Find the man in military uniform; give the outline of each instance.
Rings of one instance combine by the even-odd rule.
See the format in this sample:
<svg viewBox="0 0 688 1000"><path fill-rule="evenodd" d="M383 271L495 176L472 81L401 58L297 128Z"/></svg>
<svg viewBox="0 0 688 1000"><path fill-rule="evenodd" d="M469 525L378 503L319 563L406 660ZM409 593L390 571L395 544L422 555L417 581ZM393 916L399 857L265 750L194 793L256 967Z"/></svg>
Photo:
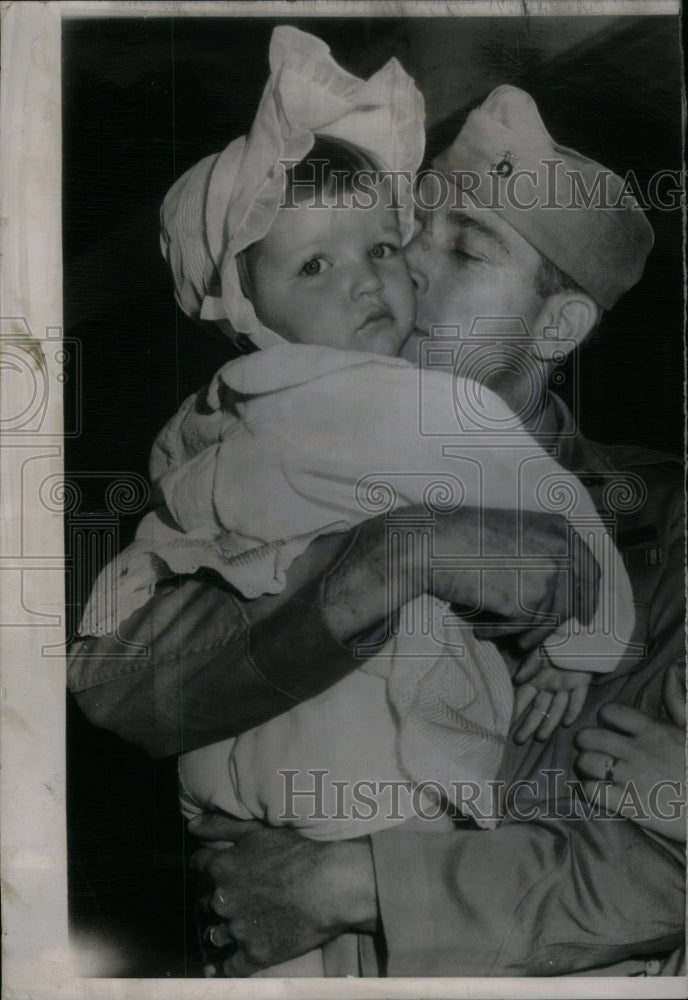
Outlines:
<svg viewBox="0 0 688 1000"><path fill-rule="evenodd" d="M451 361L461 373L488 382L567 469L577 472L613 526L633 584L637 616L633 647L638 654L609 674L595 676L575 729L553 724L562 715L558 696L521 683L516 704L524 711L503 766L503 779L518 792L504 821L489 834L463 823L445 832L416 832L399 827L356 841L327 844L308 841L288 830L271 830L210 817L196 821L194 833L236 841L235 848L200 850L195 864L212 877L213 943L231 946L224 968L228 975L246 975L322 944L330 975L355 971L341 943L357 932L357 971L364 975L549 975L610 969L621 975L673 970L666 957L681 945L684 907L683 847L630 820L591 815L571 783L580 749L585 777L615 782L633 779L612 728L598 726L598 710L612 702L635 708L647 722L647 733L667 747L667 778L676 778L683 730L662 694L683 659L683 525L679 462L641 449L599 446L581 437L566 406L546 388L559 356L580 344L621 294L639 279L653 239L639 209L629 203L612 213L577 204L570 185L573 172L591 182L600 166L552 142L530 97L512 88L499 88L470 116L453 146L434 164L462 195L428 214L407 255L417 279L419 340L448 327L462 356ZM358 664L353 647L389 616L384 521L368 521L349 536L319 540L293 567L285 593L244 604L226 589L193 579L163 588L113 636L76 644L70 664L70 684L88 717L160 756L212 742L250 728L329 686ZM525 537L543 557L542 594L524 595L523 605L537 608L555 589L562 538L554 519L529 522ZM501 614L519 640L501 645L515 671L538 635L512 595L487 587L483 607ZM530 210L495 196L514 171L493 168L503 151L528 174ZM462 543L475 529L475 511L437 519L436 529L460 561ZM512 546L516 525L505 513L484 512L486 548L499 553L500 537ZM438 596L470 606L471 575L459 571L432 582ZM483 317L500 317L503 324L491 341L466 337ZM524 324L528 341L513 342L514 317ZM560 185L557 204L551 204L553 174Z"/></svg>

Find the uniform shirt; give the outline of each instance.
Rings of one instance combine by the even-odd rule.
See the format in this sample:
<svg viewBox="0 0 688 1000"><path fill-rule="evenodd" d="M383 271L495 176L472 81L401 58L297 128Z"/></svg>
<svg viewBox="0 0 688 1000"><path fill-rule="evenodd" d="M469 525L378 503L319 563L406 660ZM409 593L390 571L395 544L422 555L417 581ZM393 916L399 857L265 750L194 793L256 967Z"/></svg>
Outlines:
<svg viewBox="0 0 688 1000"><path fill-rule="evenodd" d="M524 811L534 806L541 816L522 821L510 817L489 834L469 827L437 833L390 830L371 837L385 949L382 962L367 948L359 949L362 970L366 975L501 976L564 974L607 966L641 955L650 960L682 944L685 900L684 849L627 821L584 818L575 802L558 808L574 808L580 818L552 819L552 769L564 772L553 790L559 796L562 782L573 775L575 730L595 723L599 706L610 700L622 701L663 719L661 688L666 670L684 660L684 550L681 464L667 455L636 448L596 446L577 433L564 404L552 397L558 420L558 460L580 475L601 509L615 508L616 539L631 577L637 614L633 640L646 648L642 661L597 678L573 729L558 728L547 742L516 746L504 766L505 778L536 781L536 794L526 785ZM321 611L322 576L352 541L348 536L319 540L294 564L283 593L244 603L223 586L186 578L158 590L150 603L124 623L118 635L81 641L72 648L68 681L87 717L158 756L180 752L242 732L332 684L360 663L352 649L334 640ZM647 971L644 960L631 966L635 973Z"/></svg>

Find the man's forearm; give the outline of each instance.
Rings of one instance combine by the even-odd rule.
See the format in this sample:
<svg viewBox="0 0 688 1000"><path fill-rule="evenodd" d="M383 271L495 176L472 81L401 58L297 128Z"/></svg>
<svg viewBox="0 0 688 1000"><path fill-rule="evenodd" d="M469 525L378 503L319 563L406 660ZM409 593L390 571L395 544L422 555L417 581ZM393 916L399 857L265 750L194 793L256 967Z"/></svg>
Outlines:
<svg viewBox="0 0 688 1000"><path fill-rule="evenodd" d="M431 544L452 557L452 570L431 578L427 544L427 510L408 508L406 543L392 553L389 523L383 516L363 523L349 533L318 538L290 568L284 592L247 602L224 585L187 577L158 588L154 596L123 623L117 636L87 637L72 648L68 668L69 686L92 723L113 731L156 756L188 751L238 734L263 723L336 683L366 658L357 641L365 638L369 656L375 651L373 639L388 636L393 615L405 603L428 589L457 604L471 606L484 597L490 609L503 615L520 614L516 588L504 588L503 575L493 573L484 587L479 570L461 571L454 560L483 551L505 551L514 546L516 513L463 508L454 515L435 515ZM543 518L531 526L529 536L548 548L566 536L550 528L560 520ZM538 609L538 595L526 595L525 605ZM554 592L543 580L542 594Z"/></svg>
<svg viewBox="0 0 688 1000"><path fill-rule="evenodd" d="M411 571L414 553L405 553L399 567L399 580L415 580L415 586L389 588L387 577L387 530L384 518L373 519L348 533L318 538L290 568L283 593L244 601L223 584L182 577L158 589L152 598L120 626L118 635L88 637L72 646L67 679L83 711L94 724L112 730L157 757L187 751L236 735L262 723L328 688L363 662L355 647L355 639L384 624L399 605L419 591L420 582Z"/></svg>
<svg viewBox="0 0 688 1000"><path fill-rule="evenodd" d="M358 664L350 648L332 636L321 605L322 575L347 541L344 535L308 549L284 593L245 603L222 584L183 577L159 588L148 602L121 625L118 635L86 638L71 647L67 680L85 714L94 724L113 731L157 757L183 752L239 734L289 709L296 702L323 690Z"/></svg>
<svg viewBox="0 0 688 1000"><path fill-rule="evenodd" d="M156 594L121 626L118 635L86 638L72 646L68 668L69 686L92 723L113 731L157 757L193 749L241 733L289 709L293 704L323 691L361 663L348 639L381 623L389 600L381 568L384 564L385 538L384 523L376 521L350 533L318 539L291 567L283 593L244 602L222 584L186 578L158 588ZM351 601L360 586L362 598Z"/></svg>
<svg viewBox="0 0 688 1000"><path fill-rule="evenodd" d="M324 577L322 587L322 604L324 616L333 637L343 643L354 644L356 639L389 622L398 609L427 589L429 579L427 571L428 567L423 565L424 550L420 543L421 529L412 525L408 529L408 544L400 548L392 560L391 538L387 521L384 517L370 520L359 525L351 535L350 543ZM409 520L416 508L408 508Z"/></svg>
<svg viewBox="0 0 688 1000"><path fill-rule="evenodd" d="M286 959L349 931L385 934L388 976L516 976L569 974L643 955L649 956L676 948L681 944L685 896L682 849L655 841L628 820L550 819L506 823L493 832L464 828L450 832L410 831L403 826L357 840L325 843L304 838L290 830L263 828L222 817L205 816L194 822L193 834L232 840L240 846L224 850L200 850L196 864L208 871L216 886L210 923L219 918L250 957L251 945L262 940L269 950L257 961L263 966ZM284 914L297 926L297 934L285 933ZM210 829L217 819L224 830Z"/></svg>

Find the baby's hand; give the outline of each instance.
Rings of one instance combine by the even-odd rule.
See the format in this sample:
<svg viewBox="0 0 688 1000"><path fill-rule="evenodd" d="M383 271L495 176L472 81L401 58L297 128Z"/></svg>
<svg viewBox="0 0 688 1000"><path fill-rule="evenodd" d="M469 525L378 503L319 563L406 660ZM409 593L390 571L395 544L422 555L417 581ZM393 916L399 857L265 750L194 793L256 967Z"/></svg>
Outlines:
<svg viewBox="0 0 688 1000"><path fill-rule="evenodd" d="M514 719L519 719L528 710L514 735L515 743L522 743L534 735L537 740L545 741L560 723L568 727L576 720L583 706L592 676L591 672L573 671L558 668L534 650L526 659L515 675L514 682L517 686L514 708Z"/></svg>

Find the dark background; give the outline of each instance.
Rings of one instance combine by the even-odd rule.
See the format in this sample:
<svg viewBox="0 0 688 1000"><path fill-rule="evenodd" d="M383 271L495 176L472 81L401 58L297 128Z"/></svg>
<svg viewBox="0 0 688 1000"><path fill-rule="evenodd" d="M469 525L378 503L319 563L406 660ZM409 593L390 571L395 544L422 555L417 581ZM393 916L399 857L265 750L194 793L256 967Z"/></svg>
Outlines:
<svg viewBox="0 0 688 1000"><path fill-rule="evenodd" d="M228 342L205 335L177 309L158 244L158 211L167 189L189 166L248 130L267 76L268 39L276 23L291 23L322 37L345 69L366 77L396 55L427 98L429 158L452 142L468 111L500 83L520 85L534 96L552 136L622 174L632 168L644 189L653 172L681 167L680 54L678 20L672 17L482 18L121 18L65 21L63 28L63 222L65 335L81 342L82 369L71 371L65 395L67 425L72 427L80 396L82 432L67 442L67 470L84 491L82 515L98 518L105 508L105 488L124 472L145 475L151 441L185 396L197 389L230 354ZM184 831L176 810L174 761L153 765L140 752L89 726L70 701L68 745L70 912L75 933L103 945L102 975L199 975L192 919L185 904ZM683 451L683 290L681 212L649 211L657 239L641 284L627 294L605 320L601 331L565 369L562 391L588 436L607 442L630 443L677 452ZM94 566L70 577L75 610L89 587ZM127 542L141 514L136 510L119 522L120 541Z"/></svg>

